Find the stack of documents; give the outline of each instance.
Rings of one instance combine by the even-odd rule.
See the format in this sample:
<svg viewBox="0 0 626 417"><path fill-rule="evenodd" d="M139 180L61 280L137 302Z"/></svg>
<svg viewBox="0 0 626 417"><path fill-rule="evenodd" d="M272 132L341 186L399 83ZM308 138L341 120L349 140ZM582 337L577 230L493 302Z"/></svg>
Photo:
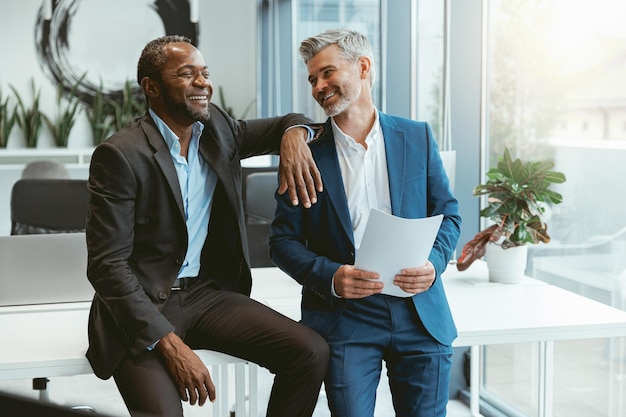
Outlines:
<svg viewBox="0 0 626 417"><path fill-rule="evenodd" d="M378 273L384 285L383 294L404 297L415 295L406 292L393 284L394 278L404 268L415 268L425 264L431 251L443 219L443 215L417 219L406 219L391 215L379 210L372 209L364 233L360 248L357 252L355 262L355 268Z"/></svg>

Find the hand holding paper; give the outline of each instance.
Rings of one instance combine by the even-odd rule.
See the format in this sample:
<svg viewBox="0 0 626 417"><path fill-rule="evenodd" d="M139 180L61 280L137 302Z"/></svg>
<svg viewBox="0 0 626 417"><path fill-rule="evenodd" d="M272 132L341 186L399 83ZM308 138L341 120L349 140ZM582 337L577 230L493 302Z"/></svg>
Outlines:
<svg viewBox="0 0 626 417"><path fill-rule="evenodd" d="M382 293L400 297L409 297L414 295L404 291L393 283L395 275L405 268L411 268L424 265L427 261L443 219L443 215L417 219L406 219L387 214L372 208L360 247L356 255L355 268L378 273L385 286Z"/></svg>

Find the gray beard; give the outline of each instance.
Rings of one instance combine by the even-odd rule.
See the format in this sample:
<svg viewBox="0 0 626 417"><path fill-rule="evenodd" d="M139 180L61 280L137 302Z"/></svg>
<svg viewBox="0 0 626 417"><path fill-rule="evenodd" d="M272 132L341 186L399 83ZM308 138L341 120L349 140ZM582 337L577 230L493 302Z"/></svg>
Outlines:
<svg viewBox="0 0 626 417"><path fill-rule="evenodd" d="M333 105L325 107L323 107L325 113L328 117L332 117L336 116L346 110L349 105L349 101L342 97L338 102Z"/></svg>

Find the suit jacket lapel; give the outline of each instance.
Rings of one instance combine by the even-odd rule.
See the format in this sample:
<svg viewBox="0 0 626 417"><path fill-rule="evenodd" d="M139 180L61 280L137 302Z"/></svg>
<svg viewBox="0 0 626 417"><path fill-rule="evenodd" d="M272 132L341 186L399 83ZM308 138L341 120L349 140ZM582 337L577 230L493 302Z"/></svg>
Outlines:
<svg viewBox="0 0 626 417"><path fill-rule="evenodd" d="M385 147L390 194L393 215L403 215L400 212L402 205L402 200L406 163L406 141L405 132L399 128L393 119L383 113L379 112L379 119L385 142Z"/></svg>
<svg viewBox="0 0 626 417"><path fill-rule="evenodd" d="M185 219L184 208L180 186L170 151L166 143L151 117L147 114L141 121L142 127L146 135L148 141L154 150L154 159L162 171L166 179L173 197L175 200L182 218Z"/></svg>
<svg viewBox="0 0 626 417"><path fill-rule="evenodd" d="M324 127L324 131L319 140L311 144L311 150L315 157L320 172L324 173L323 181L324 185L324 190L341 223L344 232L354 244L354 241L351 220L340 169L330 120L329 118Z"/></svg>
<svg viewBox="0 0 626 417"><path fill-rule="evenodd" d="M220 143L215 134L209 125L205 125L199 144L199 153L209 164L218 177L218 181L223 184L231 206L236 210L238 198L235 191L239 189L235 183L235 177L228 163L228 159L220 147Z"/></svg>

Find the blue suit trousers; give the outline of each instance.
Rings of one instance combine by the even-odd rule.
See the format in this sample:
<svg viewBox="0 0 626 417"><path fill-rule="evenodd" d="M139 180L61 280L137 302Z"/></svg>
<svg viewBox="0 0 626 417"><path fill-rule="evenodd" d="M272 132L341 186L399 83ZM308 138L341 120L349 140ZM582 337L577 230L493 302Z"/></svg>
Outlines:
<svg viewBox="0 0 626 417"><path fill-rule="evenodd" d="M428 334L421 322L410 298L401 298L384 295L375 295L363 299L348 300L336 327L329 336L328 341L331 352L329 368L325 386L332 417L374 417L376 393L382 370L382 363L385 362L396 416L407 417L436 417L445 416L448 399L448 389L452 359L452 348L439 343Z"/></svg>

